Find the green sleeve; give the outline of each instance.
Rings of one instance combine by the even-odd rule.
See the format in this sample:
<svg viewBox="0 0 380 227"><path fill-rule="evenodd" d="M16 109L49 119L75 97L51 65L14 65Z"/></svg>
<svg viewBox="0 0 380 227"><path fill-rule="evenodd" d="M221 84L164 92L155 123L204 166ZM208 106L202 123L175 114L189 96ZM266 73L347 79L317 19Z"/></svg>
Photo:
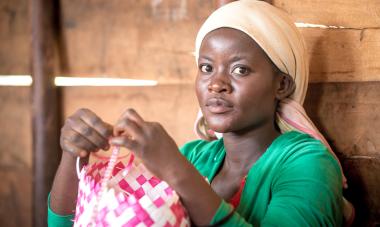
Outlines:
<svg viewBox="0 0 380 227"><path fill-rule="evenodd" d="M74 215L61 215L54 213L55 212L51 210L50 205L50 194L49 192L48 199L48 211L47 218L48 226L51 227L69 227L73 226L73 223Z"/></svg>
<svg viewBox="0 0 380 227"><path fill-rule="evenodd" d="M282 168L274 181L272 198L267 211L261 223L262 226L341 226L343 214L342 213L342 181L341 172L336 160L326 151L323 152L307 152L295 160L290 162Z"/></svg>
<svg viewBox="0 0 380 227"><path fill-rule="evenodd" d="M322 154L317 152L317 154L306 155L303 157L297 157L296 161L291 162L283 168L274 180L272 190L272 196L266 212L259 225L263 226L341 226L343 214L342 213L342 205L341 174L339 167L335 159L328 154ZM210 224L214 224L228 215L232 209L231 205L223 200ZM233 215L223 226L234 226L238 227L249 226L253 226L247 220L235 211Z"/></svg>
<svg viewBox="0 0 380 227"><path fill-rule="evenodd" d="M205 141L199 140L195 140L190 142L189 142L183 145L179 150L182 154L182 155L186 157L189 162L193 163L196 159L198 155L198 148L202 146L202 145L206 143Z"/></svg>
<svg viewBox="0 0 380 227"><path fill-rule="evenodd" d="M230 214L230 213L233 209L231 205L223 200L219 207L216 213L211 221L210 225L213 225L217 223L225 217ZM252 226L252 224L248 223L241 215L236 212L234 212L234 213L229 220L222 225L219 226L224 226L229 227L227 226L241 227L245 227Z"/></svg>

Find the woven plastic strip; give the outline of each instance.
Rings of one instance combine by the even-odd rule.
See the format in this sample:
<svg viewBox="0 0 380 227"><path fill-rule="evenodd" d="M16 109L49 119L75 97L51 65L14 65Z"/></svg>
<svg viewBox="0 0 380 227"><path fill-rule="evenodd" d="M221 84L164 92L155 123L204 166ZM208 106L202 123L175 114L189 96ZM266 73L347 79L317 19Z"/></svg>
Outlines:
<svg viewBox="0 0 380 227"><path fill-rule="evenodd" d="M165 182L152 175L142 164L136 164L133 154L131 154L129 160L125 162L117 158L119 148L115 147L109 160L100 159L93 164L83 167L79 175L79 185L75 219L74 220L74 226L180 226L190 226L189 218L178 196L172 188Z"/></svg>

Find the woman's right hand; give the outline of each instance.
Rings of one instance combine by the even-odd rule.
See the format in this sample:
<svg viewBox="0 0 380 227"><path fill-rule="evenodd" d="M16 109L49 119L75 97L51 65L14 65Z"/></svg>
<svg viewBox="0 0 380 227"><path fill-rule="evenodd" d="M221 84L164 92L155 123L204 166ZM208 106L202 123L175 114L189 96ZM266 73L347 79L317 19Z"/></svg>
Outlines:
<svg viewBox="0 0 380 227"><path fill-rule="evenodd" d="M110 145L108 141L113 132L113 127L109 124L105 122L89 109L78 109L74 114L67 118L64 125L61 130L60 145L63 151L69 153L75 157L79 156L82 157L86 157L91 152L95 152L99 150L99 149L108 150Z"/></svg>

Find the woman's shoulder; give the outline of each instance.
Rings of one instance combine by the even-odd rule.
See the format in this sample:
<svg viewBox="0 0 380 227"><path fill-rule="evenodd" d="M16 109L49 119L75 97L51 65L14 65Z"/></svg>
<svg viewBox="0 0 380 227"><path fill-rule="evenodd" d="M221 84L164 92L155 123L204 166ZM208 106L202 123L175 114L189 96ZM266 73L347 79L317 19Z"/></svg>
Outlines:
<svg viewBox="0 0 380 227"><path fill-rule="evenodd" d="M294 155L297 154L310 153L308 152L315 153L325 153L329 154L327 147L320 141L314 138L307 134L296 131L291 131L283 134L276 139L270 147L271 149L276 150L284 154L289 153Z"/></svg>
<svg viewBox="0 0 380 227"><path fill-rule="evenodd" d="M313 170L318 169L323 172L326 171L333 171L340 174L340 168L338 162L333 155L329 152L327 147L318 140L314 138L307 134L295 131L291 131L283 134L274 141L271 147L271 159L279 165L279 167L288 169L290 167L301 167L305 169Z"/></svg>
<svg viewBox="0 0 380 227"><path fill-rule="evenodd" d="M260 164L261 176L252 171L252 176L259 176L268 179L268 186L271 193L270 212L267 212L266 217L262 224L277 224L278 214L283 214L286 207L293 207L286 214L294 221L313 223L312 225L332 225L336 222L340 223L341 218L342 196L342 175L337 161L323 144L319 140L315 139L308 135L303 133L293 131L285 133L276 139L272 144L272 149L266 159ZM296 209L296 213L291 211Z"/></svg>
<svg viewBox="0 0 380 227"><path fill-rule="evenodd" d="M224 146L223 143L223 139L219 139L219 140L208 141L202 140L194 140L189 142L185 144L180 148L180 152L191 162L193 163L197 160L208 159L212 156L215 156L215 154L220 152Z"/></svg>

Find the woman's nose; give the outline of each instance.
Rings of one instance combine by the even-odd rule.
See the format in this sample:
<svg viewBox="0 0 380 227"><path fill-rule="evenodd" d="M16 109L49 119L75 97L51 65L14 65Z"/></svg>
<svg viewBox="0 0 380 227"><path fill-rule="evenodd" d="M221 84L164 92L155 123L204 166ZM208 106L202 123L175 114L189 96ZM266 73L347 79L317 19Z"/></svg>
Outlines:
<svg viewBox="0 0 380 227"><path fill-rule="evenodd" d="M208 88L209 92L218 93L223 93L221 92L229 93L232 91L231 82L227 75L219 74L217 74L212 77L208 86Z"/></svg>

